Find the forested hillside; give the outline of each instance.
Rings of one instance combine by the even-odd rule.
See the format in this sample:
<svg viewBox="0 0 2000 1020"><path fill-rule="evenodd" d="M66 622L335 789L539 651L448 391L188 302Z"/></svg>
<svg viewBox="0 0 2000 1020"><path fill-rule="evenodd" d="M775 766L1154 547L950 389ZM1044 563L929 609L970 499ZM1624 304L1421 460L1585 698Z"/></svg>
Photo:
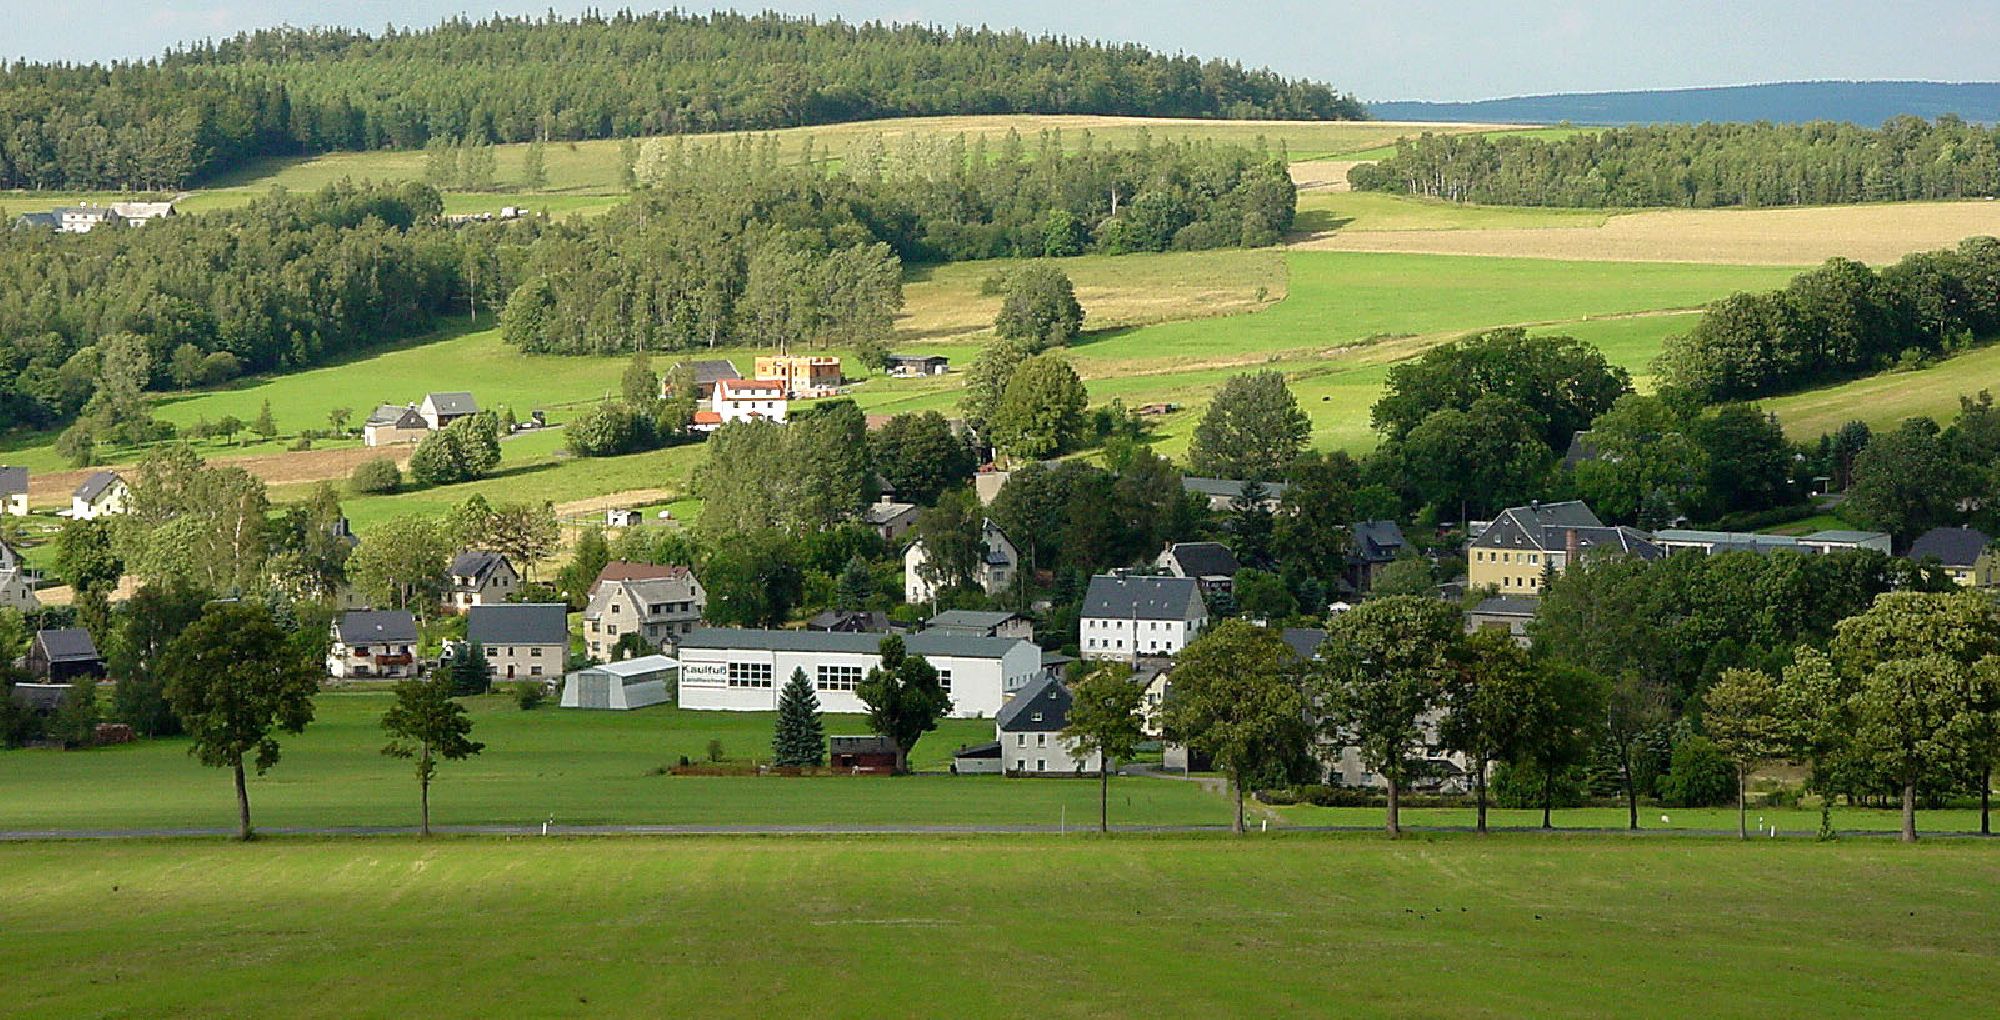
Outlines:
<svg viewBox="0 0 2000 1020"><path fill-rule="evenodd" d="M1250 148L1191 143L1160 143L1120 149L1086 147L1072 153L1047 134L1032 147L1014 135L995 146L959 138L913 137L896 146L862 145L833 173L817 162L781 160L777 138L698 144L656 138L642 150L637 166L640 194L631 204L596 220L555 225L535 251L505 312L505 338L528 351L572 353L679 350L730 339L777 347L795 344L880 344L900 303L901 261L938 262L1004 257L1189 250L1274 245L1293 222L1297 191L1280 159Z"/></svg>
<svg viewBox="0 0 2000 1020"><path fill-rule="evenodd" d="M1030 37L1019 32L812 21L775 15L620 14L609 18L453 20L431 29L370 34L341 29L273 29L172 52L160 60L111 67L15 64L0 76L0 188L178 188L259 155L422 146L434 136L484 142L569 140L806 125L895 116L1033 113L1272 119L1361 119L1361 104L1324 86L1218 60L1159 54L1138 46Z"/></svg>
<svg viewBox="0 0 2000 1020"><path fill-rule="evenodd" d="M1395 157L1354 169L1349 178L1358 189L1411 194L1478 204L1572 207L1686 207L1773 206L1954 199L2000 195L2000 128L1969 124L1955 118L1897 118L1877 130L1826 122L1799 125L1741 124L1636 127L1583 133L1552 141L1519 137L1425 135L1399 144Z"/></svg>

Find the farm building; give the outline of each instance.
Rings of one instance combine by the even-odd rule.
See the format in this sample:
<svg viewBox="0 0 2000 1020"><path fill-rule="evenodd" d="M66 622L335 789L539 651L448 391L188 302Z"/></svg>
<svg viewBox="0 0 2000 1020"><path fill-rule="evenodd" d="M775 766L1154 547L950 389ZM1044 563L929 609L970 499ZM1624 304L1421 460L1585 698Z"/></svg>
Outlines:
<svg viewBox="0 0 2000 1020"><path fill-rule="evenodd" d="M946 374L949 370L949 358L942 355L916 355L892 354L887 357L887 372L889 376L902 378L941 375Z"/></svg>
<svg viewBox="0 0 2000 1020"><path fill-rule="evenodd" d="M413 405L404 406L386 404L378 406L363 424L364 444L369 447L378 447L419 442L429 435L429 425Z"/></svg>
<svg viewBox="0 0 2000 1020"><path fill-rule="evenodd" d="M998 741L969 746L962 746L953 756L952 769L955 774L999 774L1003 772L1002 746Z"/></svg>
<svg viewBox="0 0 2000 1020"><path fill-rule="evenodd" d="M652 655L579 670L566 677L560 703L565 708L612 710L629 710L670 702L672 686L679 669L679 662L669 657Z"/></svg>
<svg viewBox="0 0 2000 1020"><path fill-rule="evenodd" d="M829 762L833 768L888 772L893 770L897 764L898 752L894 741L886 736L834 736L829 739Z"/></svg>
<svg viewBox="0 0 2000 1020"><path fill-rule="evenodd" d="M776 711L778 692L796 669L802 669L814 684L823 712L863 714L868 709L854 691L869 671L880 664L880 634L705 627L682 638L678 650L682 666L678 702L684 709L734 711ZM1007 695L1042 675L1041 652L1034 644L1023 640L917 633L903 638L908 654L925 658L938 671L955 718L989 718L998 712Z"/></svg>
<svg viewBox="0 0 2000 1020"><path fill-rule="evenodd" d="M63 684L78 679L96 679L105 676L105 667L89 632L81 628L36 631L26 657L26 669L34 677L52 684Z"/></svg>

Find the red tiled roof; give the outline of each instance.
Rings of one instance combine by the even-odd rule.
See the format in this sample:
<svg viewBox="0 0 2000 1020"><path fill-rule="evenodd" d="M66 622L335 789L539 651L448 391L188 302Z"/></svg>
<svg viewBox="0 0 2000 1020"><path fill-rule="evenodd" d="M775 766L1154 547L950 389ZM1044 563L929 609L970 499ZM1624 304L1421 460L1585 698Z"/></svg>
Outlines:
<svg viewBox="0 0 2000 1020"><path fill-rule="evenodd" d="M712 410L699 410L694 413L692 420L693 424L720 424L723 420L721 414Z"/></svg>
<svg viewBox="0 0 2000 1020"><path fill-rule="evenodd" d="M763 393L772 392L783 393L786 387L782 382L763 380L719 380L717 386L726 399L731 392L744 391Z"/></svg>

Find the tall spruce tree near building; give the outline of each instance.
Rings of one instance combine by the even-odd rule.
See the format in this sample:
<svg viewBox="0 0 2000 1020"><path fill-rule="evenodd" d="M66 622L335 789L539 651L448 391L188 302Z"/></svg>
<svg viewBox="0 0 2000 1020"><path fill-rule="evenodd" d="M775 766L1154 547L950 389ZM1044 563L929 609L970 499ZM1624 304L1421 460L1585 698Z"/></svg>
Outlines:
<svg viewBox="0 0 2000 1020"><path fill-rule="evenodd" d="M467 645L463 651L452 659L447 671L447 678L454 695L463 696L485 694L491 689L494 671L481 645L475 642Z"/></svg>
<svg viewBox="0 0 2000 1020"><path fill-rule="evenodd" d="M809 767L824 764L826 743L819 702L811 682L802 667L795 669L780 693L777 718L773 741L773 764L784 767Z"/></svg>

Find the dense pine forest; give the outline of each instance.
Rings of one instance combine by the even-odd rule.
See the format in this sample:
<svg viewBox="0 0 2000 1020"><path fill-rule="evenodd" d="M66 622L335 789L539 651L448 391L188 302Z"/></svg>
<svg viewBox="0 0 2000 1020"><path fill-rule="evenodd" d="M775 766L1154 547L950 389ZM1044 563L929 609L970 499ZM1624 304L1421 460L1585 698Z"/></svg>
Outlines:
<svg viewBox="0 0 2000 1020"><path fill-rule="evenodd" d="M341 29L273 29L177 50L157 60L108 66L14 64L0 74L0 188L163 189L190 185L256 156L422 146L436 136L479 143L765 129L895 116L1043 113L1266 119L1360 119L1362 104L1325 86L1221 61L1159 54L1137 46L1029 36L1018 32L805 20L775 15L620 14L608 17L452 20L431 29L370 34Z"/></svg>
<svg viewBox="0 0 2000 1020"><path fill-rule="evenodd" d="M1952 353L2000 336L2000 239L1975 236L1953 249L1912 254L1879 272L1852 260L1835 259L1794 279L1786 289L1759 294L1740 293L1712 304L1689 334L1668 338L1658 364L1663 380L1707 400L1730 400L1789 392L1860 376L1898 365L1915 368L1931 357Z"/></svg>
<svg viewBox="0 0 2000 1020"><path fill-rule="evenodd" d="M439 314L498 299L509 237L527 244L537 222L448 228L438 225L441 198L425 185L388 187L340 185L309 195L275 193L239 211L164 219L137 230L98 230L79 235L36 230L0 230L0 427L56 424L76 417L97 394L171 388L223 381L239 372L296 368L428 329Z"/></svg>
<svg viewBox="0 0 2000 1020"><path fill-rule="evenodd" d="M1357 188L1484 204L1567 207L1694 207L1775 206L1953 199L2000 196L2000 127L1977 125L1948 117L1932 122L1904 116L1873 130L1842 123L1665 125L1591 131L1552 141L1515 137L1425 135L1399 144L1394 158L1356 168L1349 177Z"/></svg>
<svg viewBox="0 0 2000 1020"><path fill-rule="evenodd" d="M776 347L813 343L880 344L901 301L901 263L1274 245L1293 222L1297 191L1280 158L1247 147L1177 142L1113 149L1086 144L1072 152L1051 132L1031 145L1013 135L995 144L954 137L912 137L893 147L864 143L832 173L808 151L804 162L781 160L774 136L704 144L657 138L643 148L635 170L641 189L635 201L596 220L555 225L537 246L505 311L505 337L527 351L574 353L678 350L732 340Z"/></svg>

